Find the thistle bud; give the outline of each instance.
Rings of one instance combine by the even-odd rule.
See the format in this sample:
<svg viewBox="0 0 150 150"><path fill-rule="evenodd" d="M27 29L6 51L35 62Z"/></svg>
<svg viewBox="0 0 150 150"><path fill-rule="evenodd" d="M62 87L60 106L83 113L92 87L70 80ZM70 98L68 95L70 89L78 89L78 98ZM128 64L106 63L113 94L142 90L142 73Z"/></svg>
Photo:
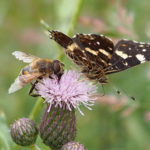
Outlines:
<svg viewBox="0 0 150 150"><path fill-rule="evenodd" d="M28 146L34 144L36 140L38 134L38 130L35 123L31 120L27 118L21 118L11 125L11 136L14 142L19 145L24 146Z"/></svg>
<svg viewBox="0 0 150 150"><path fill-rule="evenodd" d="M76 133L76 121L74 108L72 111L70 111L64 107L65 108L56 107L53 105L52 104L50 111L48 111L49 107L50 106L48 106L42 119L42 121L40 127L40 135L44 143L50 147L52 149L59 149L66 143L75 139Z"/></svg>
<svg viewBox="0 0 150 150"><path fill-rule="evenodd" d="M72 141L72 142L67 143L64 145L63 146L61 149L62 150L86 150L84 146L78 142L76 142Z"/></svg>

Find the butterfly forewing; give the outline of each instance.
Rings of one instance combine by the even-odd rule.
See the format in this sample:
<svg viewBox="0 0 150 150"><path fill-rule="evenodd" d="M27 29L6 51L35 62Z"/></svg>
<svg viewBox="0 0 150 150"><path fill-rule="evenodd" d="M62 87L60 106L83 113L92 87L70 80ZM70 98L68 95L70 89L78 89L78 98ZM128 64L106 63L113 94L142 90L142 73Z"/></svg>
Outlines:
<svg viewBox="0 0 150 150"><path fill-rule="evenodd" d="M73 43L73 40L69 37L63 33L58 31L49 31L50 33L50 38L54 40L60 45L64 48L66 49L67 47Z"/></svg>
<svg viewBox="0 0 150 150"><path fill-rule="evenodd" d="M80 52L81 50L83 54L84 52L85 57L88 61L93 62L95 65L100 66L103 68L107 66L112 56L113 52L113 47L114 49L113 42L111 40L102 35L90 34L76 34L73 39L73 40L80 48Z"/></svg>
<svg viewBox="0 0 150 150"><path fill-rule="evenodd" d="M66 49L66 54L77 64L81 66L88 64L88 67L94 65L103 68L107 67L110 60L112 56L114 47L113 42L108 38L102 35L90 34L77 34L72 38L69 37L63 33L58 31L50 31L51 40L52 39L56 41L56 42Z"/></svg>
<svg viewBox="0 0 150 150"><path fill-rule="evenodd" d="M107 68L106 69L106 74L109 74L117 72L133 67L137 65L145 62L150 60L150 44L148 43L139 42L128 40L121 40L116 44L114 48L114 52L112 57L109 63L109 67Z"/></svg>

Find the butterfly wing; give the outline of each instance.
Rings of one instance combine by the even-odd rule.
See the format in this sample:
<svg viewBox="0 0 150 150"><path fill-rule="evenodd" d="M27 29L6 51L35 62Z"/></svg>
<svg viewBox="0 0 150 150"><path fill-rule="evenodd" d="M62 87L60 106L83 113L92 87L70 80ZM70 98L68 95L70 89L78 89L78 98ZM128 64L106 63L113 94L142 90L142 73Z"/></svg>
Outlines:
<svg viewBox="0 0 150 150"><path fill-rule="evenodd" d="M58 31L50 31L50 38L54 40L60 45L66 49L66 52L76 64L81 65L88 63L88 62L94 64L101 66L103 68L104 65L106 67L112 56L114 46L112 41L108 38L102 35L90 34L77 34L72 38L69 37L63 33Z"/></svg>
<svg viewBox="0 0 150 150"><path fill-rule="evenodd" d="M50 33L50 39L53 39L55 41L61 46L66 49L67 49L67 47L73 43L73 40L69 37L63 33L58 31L49 31Z"/></svg>
<svg viewBox="0 0 150 150"><path fill-rule="evenodd" d="M121 40L115 45L114 50L114 52L111 59L109 63L109 67L107 68L106 69L106 74L109 74L122 71L135 66L139 64L143 63L150 60L150 44L148 43L139 42L128 40Z"/></svg>
<svg viewBox="0 0 150 150"><path fill-rule="evenodd" d="M30 63L34 60L38 58L39 57L34 56L30 54L28 54L24 52L19 51L15 51L11 54L13 55L19 60L21 60L26 63Z"/></svg>
<svg viewBox="0 0 150 150"><path fill-rule="evenodd" d="M78 51L80 50L80 54L82 51L84 59L87 59L89 63L90 62L93 63L93 64L101 66L103 69L104 65L106 67L112 56L113 52L113 50L114 46L112 41L108 38L102 35L92 34L76 34L73 38L74 43L76 43L80 49ZM74 52L76 52L74 55L76 56L77 50L77 48L75 48Z"/></svg>

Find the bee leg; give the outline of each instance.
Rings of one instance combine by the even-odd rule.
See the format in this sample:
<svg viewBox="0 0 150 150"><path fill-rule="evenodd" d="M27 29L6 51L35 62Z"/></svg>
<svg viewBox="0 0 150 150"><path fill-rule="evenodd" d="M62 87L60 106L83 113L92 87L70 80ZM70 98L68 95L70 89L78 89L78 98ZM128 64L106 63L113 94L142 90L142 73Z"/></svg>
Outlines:
<svg viewBox="0 0 150 150"><path fill-rule="evenodd" d="M32 86L29 92L29 95L33 97L37 97L41 95L35 94L32 93L35 88L35 87L38 82L37 80L33 83L31 83Z"/></svg>

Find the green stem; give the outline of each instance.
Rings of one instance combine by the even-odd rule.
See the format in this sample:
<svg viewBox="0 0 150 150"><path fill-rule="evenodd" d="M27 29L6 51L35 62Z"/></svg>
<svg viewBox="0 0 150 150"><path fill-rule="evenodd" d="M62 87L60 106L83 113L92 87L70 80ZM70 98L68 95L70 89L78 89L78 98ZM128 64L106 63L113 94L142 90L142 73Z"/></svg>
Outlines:
<svg viewBox="0 0 150 150"><path fill-rule="evenodd" d="M32 150L42 150L35 144L31 145L26 147L28 147ZM21 150L23 147L19 145L16 145L14 149L15 150Z"/></svg>
<svg viewBox="0 0 150 150"><path fill-rule="evenodd" d="M71 23L70 21L70 26L67 32L68 37L69 36L72 36L73 34L74 29L76 25L81 12L83 6L84 0L78 0L77 4L76 2L75 10L72 16ZM64 56L64 54L62 51L58 59L61 60L63 60Z"/></svg>
<svg viewBox="0 0 150 150"><path fill-rule="evenodd" d="M30 148L32 150L41 150L38 146L34 144L35 145L31 145Z"/></svg>
<svg viewBox="0 0 150 150"><path fill-rule="evenodd" d="M36 119L35 118L39 113L43 105L43 99L42 98L38 98L36 101L36 102L29 116L30 119L32 120Z"/></svg>
<svg viewBox="0 0 150 150"><path fill-rule="evenodd" d="M70 23L69 30L68 28L67 34L68 36L72 36L74 29L76 25L81 12L83 6L84 0L78 0L76 4L75 9L72 16ZM52 29L43 19L41 20L40 21L40 22L44 28L44 29L48 30L52 30Z"/></svg>
<svg viewBox="0 0 150 150"><path fill-rule="evenodd" d="M81 12L83 6L84 0L78 0L78 2L76 4L75 10L72 16L71 23L70 21L70 26L68 30L67 35L72 36L74 29L76 25Z"/></svg>

